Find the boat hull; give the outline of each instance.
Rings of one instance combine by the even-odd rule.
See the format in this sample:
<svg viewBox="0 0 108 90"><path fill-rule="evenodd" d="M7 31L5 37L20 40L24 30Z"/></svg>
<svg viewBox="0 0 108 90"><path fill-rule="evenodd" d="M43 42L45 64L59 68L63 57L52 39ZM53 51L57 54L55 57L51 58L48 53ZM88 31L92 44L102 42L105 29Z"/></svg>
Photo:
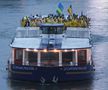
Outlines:
<svg viewBox="0 0 108 90"><path fill-rule="evenodd" d="M9 76L11 79L18 80L23 80L32 81L44 83L47 82L54 82L52 83L62 82L76 80L92 79L94 75L93 76L94 71L94 67L90 65L85 66L81 67L83 66L65 66L51 67L47 67L33 66L17 65L9 64Z"/></svg>

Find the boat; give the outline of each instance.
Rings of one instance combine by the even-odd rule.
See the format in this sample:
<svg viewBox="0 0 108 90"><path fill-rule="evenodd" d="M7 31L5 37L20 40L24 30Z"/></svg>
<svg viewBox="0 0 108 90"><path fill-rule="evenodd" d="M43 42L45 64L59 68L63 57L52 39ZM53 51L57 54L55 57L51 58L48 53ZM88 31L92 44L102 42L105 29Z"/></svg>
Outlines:
<svg viewBox="0 0 108 90"><path fill-rule="evenodd" d="M65 27L64 24L47 24L43 23L38 27L18 27L16 31L16 35L15 37L10 44L11 50L11 57L8 62L9 79L10 78L16 80L31 81L43 83L52 82L50 83L64 82L76 80L81 80L92 79L94 75L93 75L95 68L94 70L94 66L92 58L92 45L91 41L90 32L89 30L76 30L71 27Z"/></svg>

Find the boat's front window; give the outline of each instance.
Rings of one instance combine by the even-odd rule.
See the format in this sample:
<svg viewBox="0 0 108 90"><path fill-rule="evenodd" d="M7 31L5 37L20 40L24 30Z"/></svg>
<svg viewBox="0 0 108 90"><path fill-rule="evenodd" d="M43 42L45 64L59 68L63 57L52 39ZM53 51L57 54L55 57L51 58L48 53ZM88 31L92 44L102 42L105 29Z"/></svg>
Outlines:
<svg viewBox="0 0 108 90"><path fill-rule="evenodd" d="M62 52L62 63L64 66L67 65L74 65L75 64L74 60L75 62L75 52L73 51L74 52L70 51L68 52Z"/></svg>
<svg viewBox="0 0 108 90"><path fill-rule="evenodd" d="M54 27L43 27L39 28L41 29L43 34L62 34L65 29L64 27L56 27L52 26Z"/></svg>
<svg viewBox="0 0 108 90"><path fill-rule="evenodd" d="M59 59L59 53L57 52L41 52L41 63L42 65L51 66L49 65L53 66L58 65Z"/></svg>

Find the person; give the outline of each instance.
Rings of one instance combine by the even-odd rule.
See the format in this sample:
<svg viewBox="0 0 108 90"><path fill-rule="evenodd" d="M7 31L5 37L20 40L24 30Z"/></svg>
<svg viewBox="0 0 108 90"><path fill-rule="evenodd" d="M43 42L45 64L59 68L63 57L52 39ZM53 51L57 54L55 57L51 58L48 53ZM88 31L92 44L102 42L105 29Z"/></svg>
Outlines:
<svg viewBox="0 0 108 90"><path fill-rule="evenodd" d="M67 10L70 16L73 16L72 7L72 5L70 5Z"/></svg>
<svg viewBox="0 0 108 90"><path fill-rule="evenodd" d="M29 18L27 18L26 23L26 27L29 27L30 26L30 22Z"/></svg>
<svg viewBox="0 0 108 90"><path fill-rule="evenodd" d="M29 61L27 59L26 64L27 65L29 65Z"/></svg>

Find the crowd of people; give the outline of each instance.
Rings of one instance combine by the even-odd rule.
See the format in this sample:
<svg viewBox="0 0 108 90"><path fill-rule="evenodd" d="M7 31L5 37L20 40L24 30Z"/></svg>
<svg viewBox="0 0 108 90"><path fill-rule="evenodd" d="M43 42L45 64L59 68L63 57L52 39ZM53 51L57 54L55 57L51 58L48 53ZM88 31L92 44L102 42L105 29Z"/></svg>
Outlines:
<svg viewBox="0 0 108 90"><path fill-rule="evenodd" d="M65 16L63 14L61 15L56 15L50 14L47 16L42 16L37 14L37 15L30 16L26 16L22 18L21 22L21 26L26 27L28 26L33 27L39 26L41 23L63 23L65 26L70 27L88 27L90 22L89 23L90 20L91 19L86 16L82 14L79 16L75 14L74 13L71 17L71 15Z"/></svg>
<svg viewBox="0 0 108 90"><path fill-rule="evenodd" d="M72 6L71 4L67 10L68 14L68 16L65 16L62 12L63 6L60 2L59 7L57 10L57 14L56 15L52 14L48 14L47 16L43 16L36 14L37 15L27 16L23 17L21 21L21 26L25 27L29 26L32 27L36 27L40 25L42 23L63 23L65 26L70 27L88 27L90 23L90 18L88 18L85 14L84 16L82 11L80 16L74 13L73 14Z"/></svg>

